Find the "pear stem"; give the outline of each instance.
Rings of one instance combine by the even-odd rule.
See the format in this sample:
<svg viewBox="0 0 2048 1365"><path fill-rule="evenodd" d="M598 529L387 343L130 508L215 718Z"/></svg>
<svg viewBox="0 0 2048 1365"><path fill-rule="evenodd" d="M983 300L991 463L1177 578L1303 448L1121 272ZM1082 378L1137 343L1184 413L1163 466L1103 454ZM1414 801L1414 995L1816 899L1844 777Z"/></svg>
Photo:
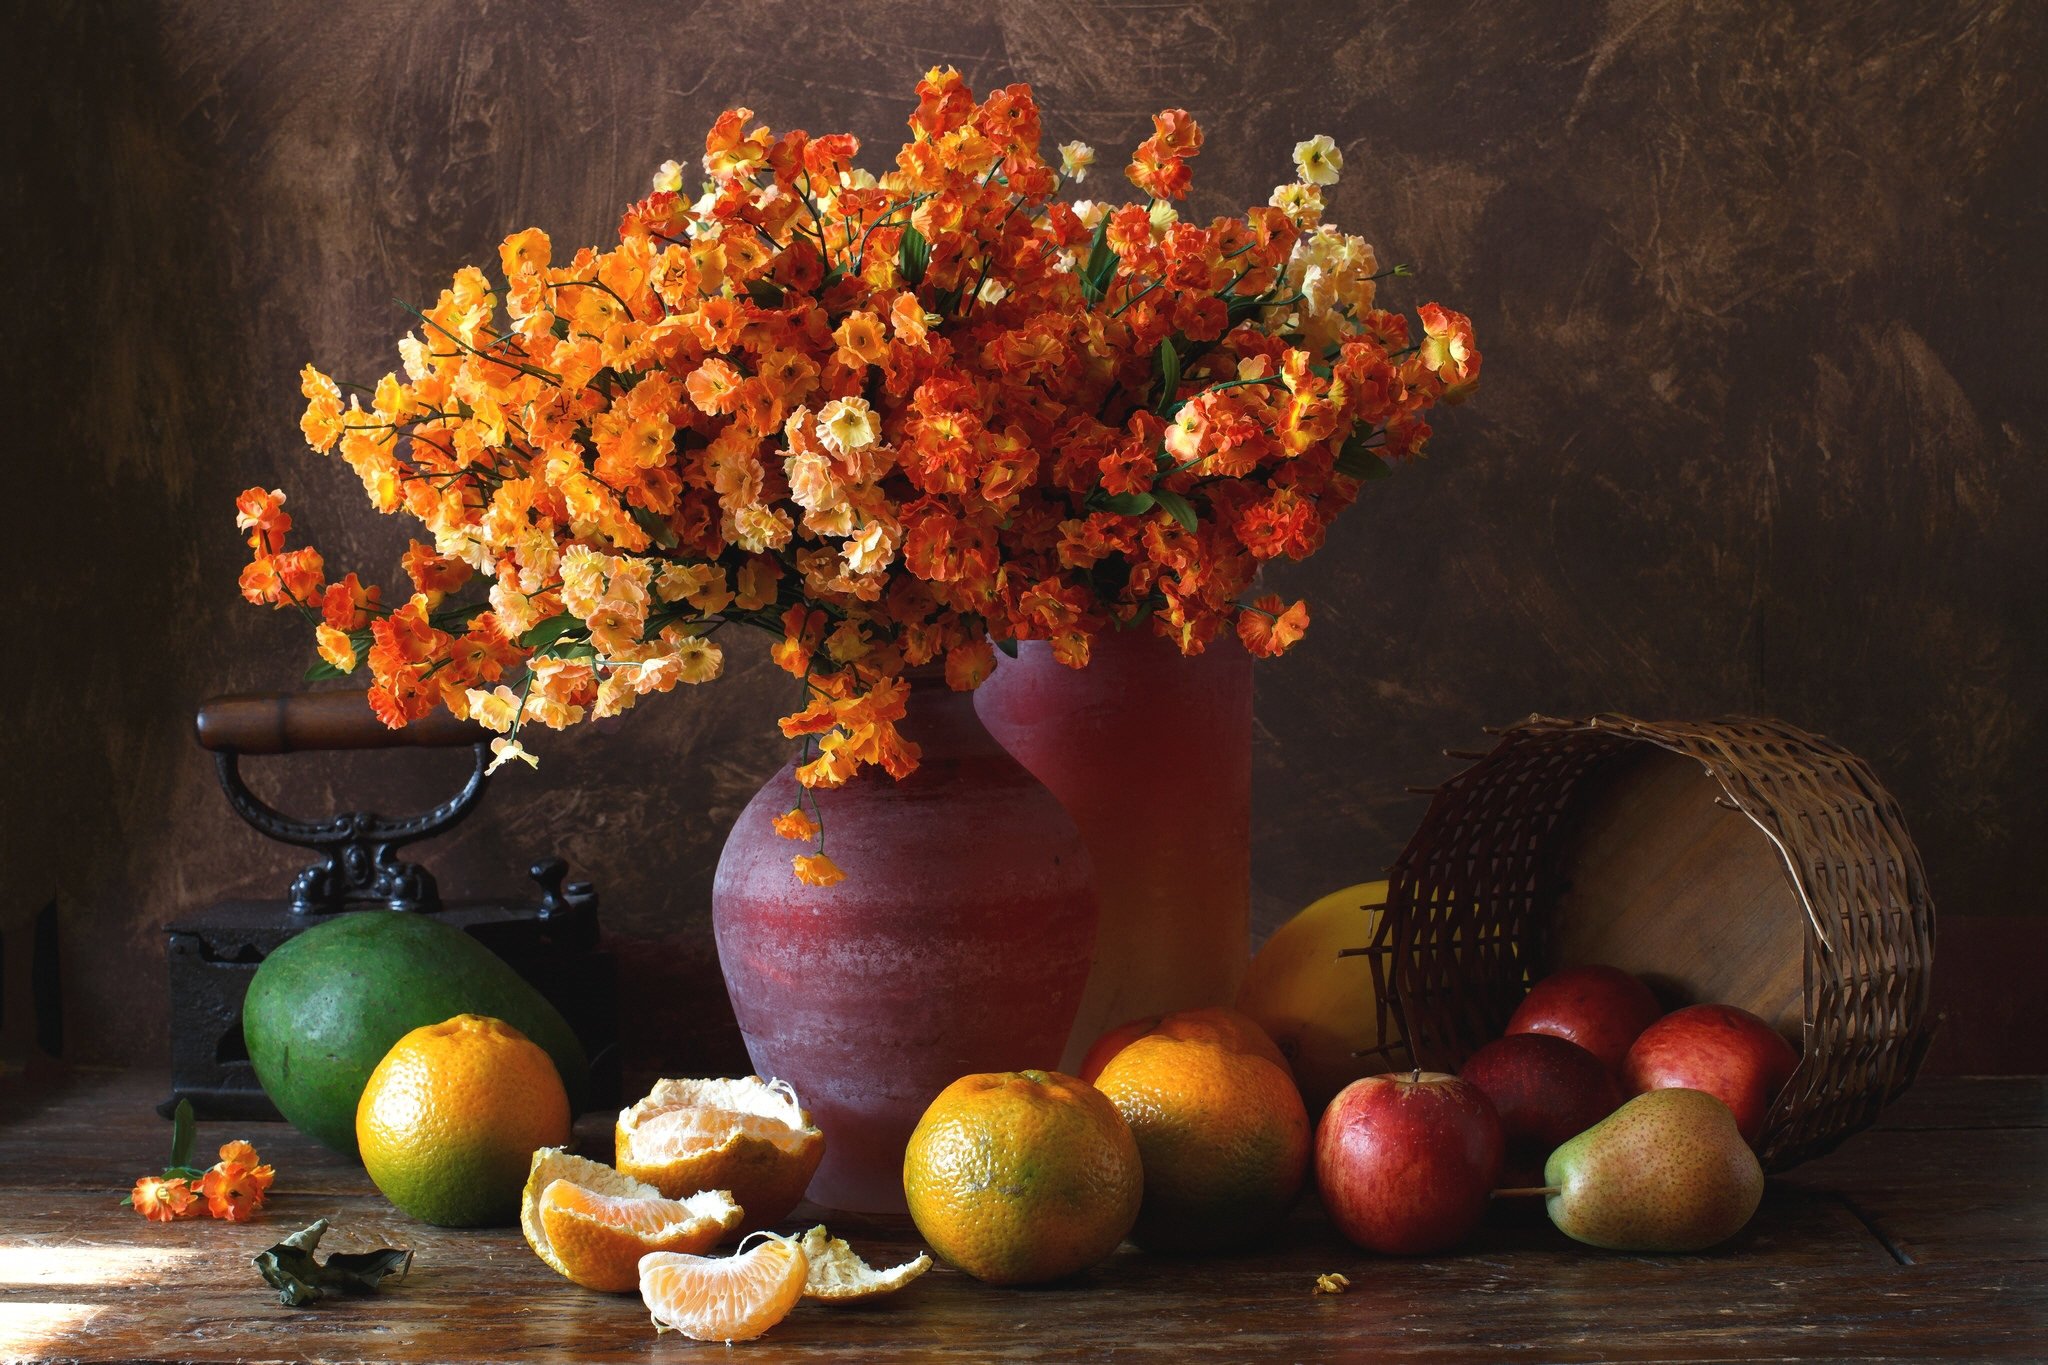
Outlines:
<svg viewBox="0 0 2048 1365"><path fill-rule="evenodd" d="M1544 1187L1526 1187L1497 1189L1492 1192L1493 1197L1538 1196L1550 1197L1561 1193L1561 1186L1546 1186Z"/></svg>

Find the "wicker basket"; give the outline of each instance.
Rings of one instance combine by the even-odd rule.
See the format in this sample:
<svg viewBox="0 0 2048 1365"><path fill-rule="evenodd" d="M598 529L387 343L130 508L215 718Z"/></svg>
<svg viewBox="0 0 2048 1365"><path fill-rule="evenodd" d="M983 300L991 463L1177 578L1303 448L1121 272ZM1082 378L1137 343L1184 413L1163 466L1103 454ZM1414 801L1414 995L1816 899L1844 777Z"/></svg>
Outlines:
<svg viewBox="0 0 2048 1365"><path fill-rule="evenodd" d="M1780 1171L1835 1148L1910 1084L1934 1032L1927 1005L1935 919L1922 865L1895 803L1863 761L1823 738L1766 720L1653 723L1605 714L1580 722L1533 717L1507 730L1476 763L1437 789L1425 818L1392 868L1388 908L1371 951L1391 978L1400 1027L1420 1065L1451 1071L1502 1029L1534 977L1575 962L1605 961L1643 975L1669 1007L1701 1000L1739 1005L1773 1022L1801 1049L1802 1063L1771 1109L1758 1150L1766 1170Z"/></svg>

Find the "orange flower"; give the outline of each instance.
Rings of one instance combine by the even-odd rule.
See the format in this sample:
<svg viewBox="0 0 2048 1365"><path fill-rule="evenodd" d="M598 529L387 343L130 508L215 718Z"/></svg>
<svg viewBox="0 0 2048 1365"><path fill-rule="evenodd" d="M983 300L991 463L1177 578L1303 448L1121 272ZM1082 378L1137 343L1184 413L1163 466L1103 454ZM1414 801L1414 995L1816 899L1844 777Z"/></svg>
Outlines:
<svg viewBox="0 0 2048 1365"><path fill-rule="evenodd" d="M321 601L321 608L325 624L340 632L348 632L365 628L381 596L381 588L373 586L365 589L354 573L350 573L341 580L329 585Z"/></svg>
<svg viewBox="0 0 2048 1365"><path fill-rule="evenodd" d="M1422 360L1438 377L1444 385L1443 400L1452 404L1459 403L1476 388L1482 358L1475 344L1470 318L1431 301L1417 311L1426 335L1419 350Z"/></svg>
<svg viewBox="0 0 2048 1365"><path fill-rule="evenodd" d="M292 518L281 508L287 496L282 489L266 491L254 486L237 497L237 529L251 531L247 543L260 554L273 554L282 549L284 533L292 527Z"/></svg>
<svg viewBox="0 0 2048 1365"><path fill-rule="evenodd" d="M238 1165L246 1169L248 1180L254 1184L260 1192L267 1192L274 1180L274 1172L270 1166L262 1164L256 1149L245 1141L236 1140L225 1144L218 1150L218 1166Z"/></svg>
<svg viewBox="0 0 2048 1365"><path fill-rule="evenodd" d="M222 1162L208 1171L202 1179L201 1186L210 1216L232 1222L246 1222L261 1208L269 1181L268 1168L263 1168L264 1174L260 1181L255 1171L239 1163Z"/></svg>
<svg viewBox="0 0 2048 1365"><path fill-rule="evenodd" d="M1181 221L1204 131L1184 109L1162 110L1129 158L1136 203L1056 201L1094 154L1074 143L1047 162L1036 100L1021 84L976 96L956 70L935 67L919 82L908 142L880 178L856 167L851 135L774 134L740 107L723 112L704 139L711 194L693 200L685 167L670 162L621 217L617 243L561 256L537 229L507 236L498 253L503 289L472 267L459 271L364 406L310 366L300 375L308 443L340 452L380 511L405 511L424 524L405 561L415 592L392 612L352 574L329 587L317 550L287 550L283 493L248 489L237 506L252 553L240 583L250 601L312 609L321 655L339 667L367 654L373 710L396 726L439 704L510 730L515 712L557 728L720 673L710 628L735 622L771 631L776 664L806 680L808 704L782 727L813 742L801 782L836 787L869 765L906 774L918 753L899 733L903 669L941 661L956 687L988 676L992 637L1046 640L1060 662L1081 667L1107 624L1150 630L1191 655L1232 627L1255 653L1280 653L1306 628L1306 605L1238 605L1262 560L1311 554L1359 485L1339 451L1363 445L1391 464L1419 457L1431 435L1425 412L1473 391L1481 362L1469 319L1435 302L1410 319L1383 306L1373 249L1319 221L1337 157L1324 139L1296 148L1305 179L1234 217ZM432 614L467 590L468 633L438 629Z"/></svg>
<svg viewBox="0 0 2048 1365"><path fill-rule="evenodd" d="M403 568L414 583L416 591L429 597L431 605L437 605L445 594L458 589L469 580L474 571L470 565L460 560L440 556L432 545L413 540L402 557Z"/></svg>
<svg viewBox="0 0 2048 1365"><path fill-rule="evenodd" d="M948 651L945 666L946 682L951 689L957 691L971 691L977 689L995 669L995 651L986 640L971 642Z"/></svg>
<svg viewBox="0 0 2048 1365"><path fill-rule="evenodd" d="M333 381L308 364L302 371L302 393L309 402L301 423L302 431L311 447L322 454L327 453L343 435L345 426L339 390Z"/></svg>
<svg viewBox="0 0 2048 1365"><path fill-rule="evenodd" d="M1202 149L1203 134L1198 124L1186 110L1170 109L1154 115L1155 141L1170 154L1185 158L1194 156Z"/></svg>
<svg viewBox="0 0 2048 1365"><path fill-rule="evenodd" d="M792 859L792 866L797 879L804 884L823 887L833 885L845 879L845 873L824 853L799 855Z"/></svg>
<svg viewBox="0 0 2048 1365"><path fill-rule="evenodd" d="M799 807L773 819L773 826L777 834L784 838L807 841L816 839L821 829L813 818Z"/></svg>
<svg viewBox="0 0 2048 1365"><path fill-rule="evenodd" d="M739 372L723 360L712 358L690 372L684 382L690 401L707 415L722 415L732 411L743 379Z"/></svg>
<svg viewBox="0 0 2048 1365"><path fill-rule="evenodd" d="M779 667L800 678L808 672L811 659L823 637L827 619L823 611L807 610L801 605L791 607L783 616L785 639L771 648L771 656Z"/></svg>
<svg viewBox="0 0 2048 1365"><path fill-rule="evenodd" d="M353 672L358 662L356 652L346 633L324 623L316 628L317 649L322 659L336 669L345 674Z"/></svg>
<svg viewBox="0 0 2048 1365"><path fill-rule="evenodd" d="M185 1179L142 1176L136 1182L130 1198L137 1212L150 1220L167 1222L190 1216L196 1216L197 1211L193 1206L198 1196Z"/></svg>
<svg viewBox="0 0 2048 1365"><path fill-rule="evenodd" d="M1168 152L1156 139L1147 139L1134 151L1132 160L1126 169L1126 177L1136 186L1154 199L1167 200L1185 198L1191 189L1192 173L1183 159Z"/></svg>
<svg viewBox="0 0 2048 1365"><path fill-rule="evenodd" d="M1251 606L1240 609L1237 619L1237 632L1247 651L1257 657L1274 657L1284 652L1301 638L1307 627L1309 619L1306 601L1298 601L1286 608L1278 594L1259 597Z"/></svg>

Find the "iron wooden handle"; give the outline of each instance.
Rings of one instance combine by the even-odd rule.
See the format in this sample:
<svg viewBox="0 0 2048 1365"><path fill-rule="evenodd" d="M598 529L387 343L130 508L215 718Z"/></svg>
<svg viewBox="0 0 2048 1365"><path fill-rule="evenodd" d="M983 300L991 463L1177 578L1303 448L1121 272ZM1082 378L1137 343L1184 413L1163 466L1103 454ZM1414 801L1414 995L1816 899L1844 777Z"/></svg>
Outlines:
<svg viewBox="0 0 2048 1365"><path fill-rule="evenodd" d="M214 697L201 704L195 717L195 733L200 746L211 751L263 755L295 752L414 747L454 747L484 743L491 735L473 722L460 721L439 708L399 729L388 728L369 708L366 692L349 690L248 694Z"/></svg>

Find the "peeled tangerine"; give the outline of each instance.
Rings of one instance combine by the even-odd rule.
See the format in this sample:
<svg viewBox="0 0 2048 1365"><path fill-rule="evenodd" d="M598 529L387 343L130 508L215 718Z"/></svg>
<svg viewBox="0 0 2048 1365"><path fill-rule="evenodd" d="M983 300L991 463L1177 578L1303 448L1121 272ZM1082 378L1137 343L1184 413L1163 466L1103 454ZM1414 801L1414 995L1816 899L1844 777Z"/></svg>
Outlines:
<svg viewBox="0 0 2048 1365"><path fill-rule="evenodd" d="M726 1189L745 1211L742 1227L758 1230L784 1219L800 1201L824 1153L824 1134L812 1124L788 1082L747 1079L660 1080L645 1098L619 1115L615 1152L618 1171L656 1186L664 1196L675 1200L705 1189Z"/></svg>
<svg viewBox="0 0 2048 1365"><path fill-rule="evenodd" d="M1596 1246L1625 1251L1681 1252L1705 1249L1733 1235L1746 1224L1760 1203L1765 1178L1757 1158L1739 1132L1732 1111L1718 1098L1697 1090L1674 1088L1647 1092L1632 1099L1607 1118L1555 1149L1545 1166L1545 1184L1559 1190L1547 1199L1547 1210L1557 1227L1573 1238Z"/></svg>
<svg viewBox="0 0 2048 1365"><path fill-rule="evenodd" d="M723 1189L697 1192L682 1200L665 1199L657 1188L558 1148L544 1147L535 1152L522 1199L520 1222L529 1244L546 1264L580 1286L608 1292L628 1292L637 1285L639 1259L650 1252L697 1253L707 1250L739 1223L743 1210Z"/></svg>

